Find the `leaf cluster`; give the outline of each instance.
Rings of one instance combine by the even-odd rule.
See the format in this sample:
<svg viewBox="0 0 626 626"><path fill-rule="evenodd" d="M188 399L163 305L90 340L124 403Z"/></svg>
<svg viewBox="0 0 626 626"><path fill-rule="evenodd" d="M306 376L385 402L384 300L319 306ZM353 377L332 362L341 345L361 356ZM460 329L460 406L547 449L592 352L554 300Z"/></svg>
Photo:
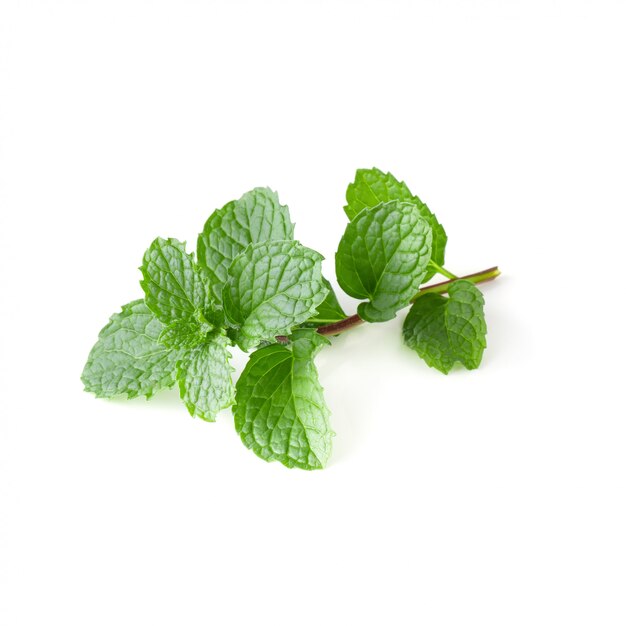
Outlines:
<svg viewBox="0 0 626 626"><path fill-rule="evenodd" d="M150 397L159 390L176 386L190 414L213 422L218 412L234 404L235 427L245 445L261 458L304 469L324 468L331 454L333 432L314 360L321 348L331 342L322 334L325 326L340 322L347 317L322 269L323 256L294 239L294 228L287 206L280 204L277 193L267 188L256 188L212 213L198 237L195 255L179 240L156 238L144 254L141 269L143 297L123 306L104 327L90 353L82 375L85 389L101 397ZM471 281L453 280L446 295L420 292L420 286L443 268L447 235L434 214L406 185L392 176L375 168L359 171L347 190L345 211L349 219L335 257L337 281L346 294L361 301L357 313L363 321L374 323L393 319L399 310L413 304L403 326L404 342L430 365L447 374L457 361L470 370L478 366L486 345L482 295ZM231 352L234 346L252 354L236 385L232 379Z"/></svg>

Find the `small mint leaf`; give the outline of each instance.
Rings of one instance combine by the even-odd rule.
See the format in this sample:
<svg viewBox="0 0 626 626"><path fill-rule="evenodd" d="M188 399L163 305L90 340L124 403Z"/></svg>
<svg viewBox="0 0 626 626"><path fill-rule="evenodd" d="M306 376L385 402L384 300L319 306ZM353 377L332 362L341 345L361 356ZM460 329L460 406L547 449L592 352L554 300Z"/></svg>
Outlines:
<svg viewBox="0 0 626 626"><path fill-rule="evenodd" d="M262 348L252 354L236 385L235 426L244 444L256 454L267 461L277 460L286 466L310 470L323 468L329 459L333 433L328 420L330 412L325 402L313 358L329 341L312 330L297 330L292 337L292 343L286 346L276 344Z"/></svg>
<svg viewBox="0 0 626 626"><path fill-rule="evenodd" d="M358 169L355 176L355 181L349 184L346 193L347 205L343 208L351 221L363 210L391 200L409 202L413 201L414 196L404 182L397 180L391 173L384 173L375 167L370 169Z"/></svg>
<svg viewBox="0 0 626 626"><path fill-rule="evenodd" d="M229 363L231 355L228 349L230 342L224 335L216 333L207 342L187 352L180 360L177 367L177 378L179 385L180 395L191 415L199 417L207 421L215 421L216 414L234 403L234 387L231 376L233 369Z"/></svg>
<svg viewBox="0 0 626 626"><path fill-rule="evenodd" d="M483 352L486 347L486 326L483 309L484 299L478 288L469 281L459 280L450 285L447 298L441 295L425 292L416 299L404 323L403 334L405 343L431 366L447 374L457 361L469 369L476 369L481 361Z"/></svg>
<svg viewBox="0 0 626 626"><path fill-rule="evenodd" d="M247 350L263 341L273 341L276 335L288 335L294 327L310 318L328 294L321 275L321 255L295 241L275 241L264 243L251 244L233 262L229 270L229 279L223 290L223 301L224 311L231 326L238 329L237 340L242 349Z"/></svg>
<svg viewBox="0 0 626 626"><path fill-rule="evenodd" d="M410 202L416 205L422 217L426 219L431 227L433 237L431 259L440 266L444 265L447 236L443 227L428 207L417 196L412 193L403 181L399 181L390 173L384 173L376 168L357 170L354 182L349 184L346 193L347 205L343 208L351 221L363 210L391 200ZM437 271L429 267L423 282L428 281Z"/></svg>
<svg viewBox="0 0 626 626"><path fill-rule="evenodd" d="M143 279L140 283L145 293L145 303L165 325L178 320L193 320L197 312L209 308L209 302L207 288L192 255L186 252L184 244L175 239L156 238L145 253L141 269Z"/></svg>
<svg viewBox="0 0 626 626"><path fill-rule="evenodd" d="M91 351L81 377L86 391L93 392L96 396L109 398L122 395L132 398L138 396L150 397L160 389L172 387L175 381L175 367L181 351L169 349L157 342L164 326L146 306L143 300L136 300L123 306L120 313L115 313L99 334L98 340Z"/></svg>
<svg viewBox="0 0 626 626"><path fill-rule="evenodd" d="M231 201L211 215L205 224L203 231L198 238L197 248L198 262L207 276L214 296L220 303L222 289L228 278L228 269L233 261L249 244L275 240L292 240L294 227L290 219L288 207L280 204L277 193L267 188L255 188L242 196L239 200Z"/></svg>
<svg viewBox="0 0 626 626"><path fill-rule="evenodd" d="M391 201L360 212L347 226L336 253L336 271L339 284L347 294L359 299L369 298L369 302L361 303L358 308L359 315L365 320L371 322L380 322L392 319L398 310L408 305L417 292L425 277L431 252L432 235L430 227L413 203Z"/></svg>

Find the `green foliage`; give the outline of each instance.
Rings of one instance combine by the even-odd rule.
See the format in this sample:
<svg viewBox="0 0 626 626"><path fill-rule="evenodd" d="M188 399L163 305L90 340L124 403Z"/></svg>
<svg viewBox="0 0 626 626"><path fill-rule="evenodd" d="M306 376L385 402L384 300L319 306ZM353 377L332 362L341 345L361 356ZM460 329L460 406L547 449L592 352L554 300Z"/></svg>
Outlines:
<svg viewBox="0 0 626 626"><path fill-rule="evenodd" d="M198 311L202 311L208 307L208 291L191 254L186 253L184 244L175 239L156 238L145 253L141 270L144 279L140 282L145 294L145 302L159 320L166 324L182 319L189 320L193 319Z"/></svg>
<svg viewBox="0 0 626 626"><path fill-rule="evenodd" d="M244 194L239 200L229 202L210 216L198 238L197 248L198 262L207 274L209 285L216 298L220 301L222 289L228 278L228 270L233 260L252 243L292 239L294 227L291 222L287 206L280 205L277 193L267 188L256 188Z"/></svg>
<svg viewBox="0 0 626 626"><path fill-rule="evenodd" d="M466 280L458 280L448 287L448 297L432 293L424 293L416 299L407 316L403 328L404 342L431 366L447 374L457 361L469 369L476 369L480 364L483 352L486 347L486 326L483 309L484 301L482 294L472 283Z"/></svg>
<svg viewBox="0 0 626 626"><path fill-rule="evenodd" d="M444 265L447 240L446 232L435 216L425 204L417 196L412 193L404 182L397 180L391 173L384 173L376 168L357 170L355 181L349 184L346 193L347 205L343 208L351 221L363 210L391 200L395 200L414 204L422 217L428 221L432 232L432 261L440 266ZM428 281L436 272L435 267L430 267L427 271L424 282Z"/></svg>
<svg viewBox="0 0 626 626"><path fill-rule="evenodd" d="M471 370L479 365L486 343L482 295L470 281L457 279L437 290L449 293L420 292L420 286L437 271L450 275L442 266L447 238L443 228L425 204L394 176L374 168L358 170L354 182L348 186L346 212L350 219L335 258L338 283L347 294L360 300L357 317L346 315L330 283L321 273L322 255L294 241L294 227L287 207L280 204L277 194L267 188L256 188L211 214L198 238L197 261L179 240L156 238L144 255L141 269L144 298L127 304L102 329L81 375L86 390L101 398L151 396L158 391L178 384L180 396L191 415L213 422L218 412L234 404L235 426L245 446L264 459L307 470L323 468L329 460L333 433L313 357L330 341L323 336L338 333L361 321L380 322L394 318L398 311L415 300L403 327L404 341L432 366L446 373L458 361ZM232 384L231 349L234 344L246 351L256 347L236 385Z"/></svg>
<svg viewBox="0 0 626 626"><path fill-rule="evenodd" d="M245 445L266 461L278 460L286 466L304 469L319 469L325 467L331 452L331 438L333 434L328 420L330 413L324 401L323 392L313 360L316 353L329 341L314 331L302 329L294 332L289 345L273 345L262 348L253 353L237 383L235 414L235 427Z"/></svg>
<svg viewBox="0 0 626 626"><path fill-rule="evenodd" d="M82 379L86 390L92 392L98 397L107 398L124 395L130 398L141 396L151 397L156 391L174 386L175 380L175 370L179 352L161 345L158 340L163 330L163 325L148 308L143 300L136 300L123 306L121 312L112 315L108 324L100 331L98 340L91 351L82 374Z"/></svg>
<svg viewBox="0 0 626 626"><path fill-rule="evenodd" d="M178 363L177 374L181 397L192 416L197 416L207 421L214 421L217 412L230 406L234 401L234 387L231 376L233 369L229 363L231 355L228 349L230 343L225 335L216 333L204 343L187 352Z"/></svg>
<svg viewBox="0 0 626 626"><path fill-rule="evenodd" d="M362 210L393 200L405 202L413 202L414 196L404 182L399 181L390 173L384 173L375 167L371 169L361 169L357 170L354 182L349 184L346 193L347 204L344 209L349 219L353 220Z"/></svg>
<svg viewBox="0 0 626 626"><path fill-rule="evenodd" d="M316 307L324 301L328 291L322 280L321 267L322 255L294 241L272 241L264 243L251 244L233 262L229 269L229 279L223 291L223 302L226 318L232 326L238 329L236 337L238 345L246 351L263 341L273 341L276 336L289 334L290 330L315 314Z"/></svg>
<svg viewBox="0 0 626 626"><path fill-rule="evenodd" d="M390 201L362 211L348 225L339 245L336 257L336 271L339 284L346 293L358 299L369 298L369 302L359 304L358 313L363 319L370 322L382 322L392 319L398 310L408 305L417 292L425 276L431 252L432 235L427 221L421 217L414 204L396 201Z"/></svg>

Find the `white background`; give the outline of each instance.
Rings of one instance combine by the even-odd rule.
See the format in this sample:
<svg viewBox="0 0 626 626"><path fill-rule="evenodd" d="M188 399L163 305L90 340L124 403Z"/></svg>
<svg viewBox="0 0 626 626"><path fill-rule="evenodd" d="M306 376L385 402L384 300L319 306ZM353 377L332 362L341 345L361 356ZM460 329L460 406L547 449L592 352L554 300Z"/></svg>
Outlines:
<svg viewBox="0 0 626 626"><path fill-rule="evenodd" d="M47 2L3 0L0 10L0 617L1 625L399 624L442 625L622 625L626 623L626 432L624 404L624 230L626 154L626 7L622 2L190 2ZM298 239L324 253L326 273L333 275L333 255L346 222L342 209L345 188L359 166L393 171L435 211L449 232L447 267L460 274L499 264L504 276L484 288L490 343L479 371L456 370L446 377L429 368L400 343L401 314L393 322L351 330L320 355L318 364L337 437L328 469L309 473L264 463L241 445L227 411L212 425L190 418L172 390L150 401L101 401L83 392L79 376L98 331L121 304L140 296L138 266L145 248L156 235L184 238L191 247L209 212L257 185L270 185L291 208ZM349 313L357 305L342 297Z"/></svg>

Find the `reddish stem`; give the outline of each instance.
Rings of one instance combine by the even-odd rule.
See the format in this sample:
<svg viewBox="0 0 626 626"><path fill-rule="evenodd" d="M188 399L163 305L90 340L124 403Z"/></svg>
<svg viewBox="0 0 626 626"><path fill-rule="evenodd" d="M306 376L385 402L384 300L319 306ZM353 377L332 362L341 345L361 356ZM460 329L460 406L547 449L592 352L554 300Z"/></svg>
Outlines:
<svg viewBox="0 0 626 626"><path fill-rule="evenodd" d="M412 303L422 292L442 293L446 293L449 285L459 280L468 280L474 283L483 283L494 279L501 274L497 266L496 266L489 269L448 280L421 288L418 293L411 301ZM336 335L365 322L358 314L354 314L340 321L318 327L317 332L322 335ZM283 344L288 344L290 339L286 336L276 336L276 342Z"/></svg>
<svg viewBox="0 0 626 626"><path fill-rule="evenodd" d="M459 280L469 280L474 283L483 283L494 279L501 274L497 266L492 268L457 278L448 280L421 288L418 294L412 299L412 303L422 292L446 293L449 285ZM321 326L316 329L318 333L324 335L336 335L360 324L365 322L357 313L338 322Z"/></svg>

